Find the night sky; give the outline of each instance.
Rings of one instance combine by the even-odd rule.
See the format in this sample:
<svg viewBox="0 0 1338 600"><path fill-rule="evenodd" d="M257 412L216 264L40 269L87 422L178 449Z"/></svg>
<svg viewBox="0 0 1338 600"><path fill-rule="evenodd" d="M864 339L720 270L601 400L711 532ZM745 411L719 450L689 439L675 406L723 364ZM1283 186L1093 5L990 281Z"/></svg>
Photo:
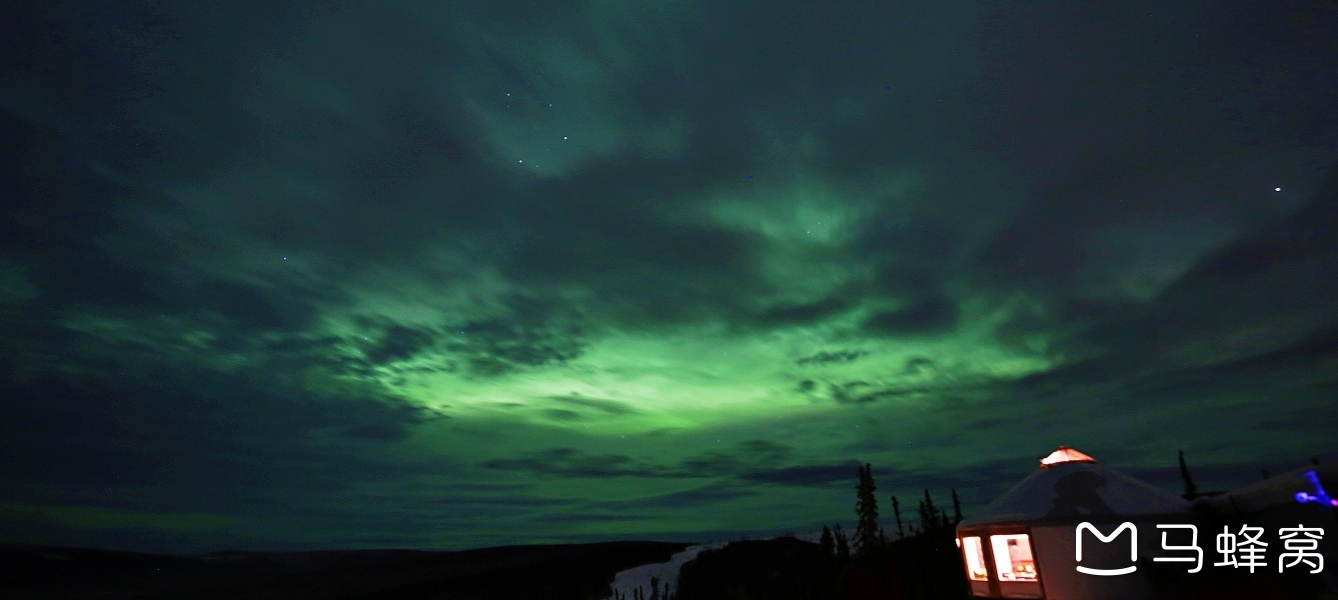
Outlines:
<svg viewBox="0 0 1338 600"><path fill-rule="evenodd" d="M956 487L968 514L1004 491L1060 443L1177 492L1176 451L1183 448L1202 490L1255 482L1261 470L1335 451L1338 411L1338 4L1325 0L1258 2L813 2L590 0L551 2L319 2L22 2L9 7L0 41L0 542L183 552L230 549L443 548L624 539L701 541L854 522L856 464L873 463L886 525L893 492L912 508L926 486L941 500Z"/></svg>

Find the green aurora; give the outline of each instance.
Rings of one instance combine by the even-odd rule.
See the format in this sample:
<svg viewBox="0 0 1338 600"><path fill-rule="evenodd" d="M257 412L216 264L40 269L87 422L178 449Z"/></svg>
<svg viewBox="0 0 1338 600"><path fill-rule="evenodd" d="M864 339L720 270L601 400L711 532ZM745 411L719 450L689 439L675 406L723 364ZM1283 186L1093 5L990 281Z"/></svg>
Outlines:
<svg viewBox="0 0 1338 600"><path fill-rule="evenodd" d="M969 513L1002 492L1062 443L1172 490L1179 486L1174 453L1183 448L1202 488L1252 482L1260 469L1333 451L1338 383L1338 246L1338 145L1338 75L1325 32L1332 10L1190 3L1090 7L1059 3L831 5L584 0L546 5L498 2L470 8L416 2L179 4L69 2L24 8L22 32L5 36L0 87L10 193L0 231L0 436L9 448L0 473L0 542L176 551L393 547L454 549L509 544L625 539L712 540L852 522L856 464L873 463L881 502L958 489Z"/></svg>

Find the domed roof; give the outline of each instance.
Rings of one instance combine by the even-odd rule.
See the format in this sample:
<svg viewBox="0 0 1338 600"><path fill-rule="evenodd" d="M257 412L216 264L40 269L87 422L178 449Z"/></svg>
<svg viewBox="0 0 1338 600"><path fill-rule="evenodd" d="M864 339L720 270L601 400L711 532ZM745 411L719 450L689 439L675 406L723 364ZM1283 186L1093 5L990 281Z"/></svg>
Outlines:
<svg viewBox="0 0 1338 600"><path fill-rule="evenodd" d="M1042 460L1041 467L991 503L981 513L963 521L960 526L1029 521L1050 521L1063 522L1080 521L1093 516L1122 516L1183 513L1189 510L1190 503L1178 496L1096 462L1092 457L1070 448L1062 447Z"/></svg>

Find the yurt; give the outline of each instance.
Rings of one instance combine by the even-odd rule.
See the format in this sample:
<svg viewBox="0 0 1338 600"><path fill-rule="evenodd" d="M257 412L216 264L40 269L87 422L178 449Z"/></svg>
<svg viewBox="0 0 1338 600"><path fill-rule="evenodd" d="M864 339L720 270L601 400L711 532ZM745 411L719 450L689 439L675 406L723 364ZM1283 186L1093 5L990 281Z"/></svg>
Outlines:
<svg viewBox="0 0 1338 600"><path fill-rule="evenodd" d="M972 595L985 598L1040 598L1052 600L1135 600L1157 597L1156 572L1148 567L1148 557L1169 555L1161 546L1161 530L1156 525L1199 523L1187 500L1105 466L1078 450L1062 447L1040 460L1039 468L989 505L983 512L957 525L957 542L962 551ZM1189 528L1182 528L1171 536L1171 545L1186 545L1191 541ZM1197 539L1193 541L1202 548L1205 540Z"/></svg>

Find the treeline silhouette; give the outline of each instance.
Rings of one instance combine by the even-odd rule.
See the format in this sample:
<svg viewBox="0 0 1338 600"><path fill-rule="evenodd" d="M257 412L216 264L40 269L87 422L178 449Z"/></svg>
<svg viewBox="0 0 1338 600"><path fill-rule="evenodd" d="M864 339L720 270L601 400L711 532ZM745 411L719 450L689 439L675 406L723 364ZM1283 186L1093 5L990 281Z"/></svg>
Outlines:
<svg viewBox="0 0 1338 600"><path fill-rule="evenodd" d="M650 590L639 588L630 594L614 594L614 600L960 600L970 598L962 555L956 546L955 527L962 519L960 502L955 489L951 491L952 511L935 503L929 489L924 490L915 518L903 519L899 498L890 496L896 530L886 534L880 524L875 482L870 463L858 468L855 509L856 527L851 535L838 524L824 527L818 545L785 536L776 539L733 542L722 548L705 550L681 567L675 588L652 577Z"/></svg>

